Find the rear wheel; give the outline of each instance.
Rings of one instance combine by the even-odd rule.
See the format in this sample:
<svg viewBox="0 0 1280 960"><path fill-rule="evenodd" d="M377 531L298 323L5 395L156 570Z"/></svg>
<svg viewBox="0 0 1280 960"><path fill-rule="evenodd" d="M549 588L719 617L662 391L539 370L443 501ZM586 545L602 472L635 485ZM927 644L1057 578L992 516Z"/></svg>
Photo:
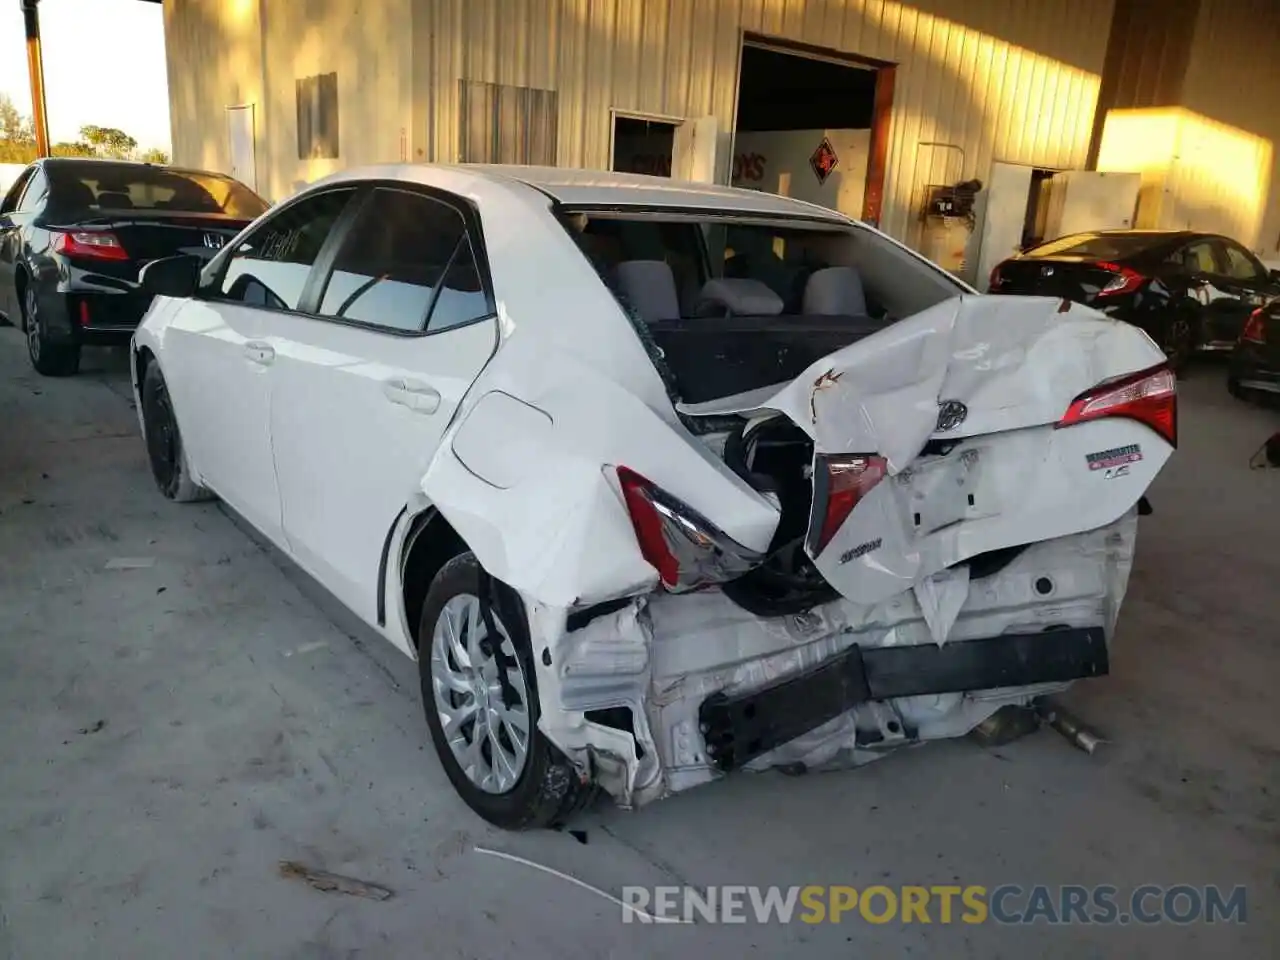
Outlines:
<svg viewBox="0 0 1280 960"><path fill-rule="evenodd" d="M147 451L153 477L159 490L167 498L180 503L207 499L212 495L192 479L184 448L165 381L157 362L153 360L146 368L141 388L142 418Z"/></svg>
<svg viewBox="0 0 1280 960"><path fill-rule="evenodd" d="M525 613L517 595L501 584L492 583L501 601L492 604L487 626L481 601L482 573L474 554L465 553L449 561L434 578L423 605L418 636L419 667L423 705L434 746L449 779L464 802L483 819L503 829L526 829L555 825L581 806L588 794L571 763L538 731L539 700Z"/></svg>
<svg viewBox="0 0 1280 960"><path fill-rule="evenodd" d="M1160 346L1168 358L1170 366L1180 378L1184 378L1187 374L1195 348L1195 328L1192 320L1185 312L1179 311L1171 315L1167 320L1162 331Z"/></svg>
<svg viewBox="0 0 1280 960"><path fill-rule="evenodd" d="M56 377L71 376L78 372L80 360L80 347L76 344L62 344L49 341L39 305L39 299L34 282L28 281L24 294L23 317L30 360L34 368L43 375Z"/></svg>

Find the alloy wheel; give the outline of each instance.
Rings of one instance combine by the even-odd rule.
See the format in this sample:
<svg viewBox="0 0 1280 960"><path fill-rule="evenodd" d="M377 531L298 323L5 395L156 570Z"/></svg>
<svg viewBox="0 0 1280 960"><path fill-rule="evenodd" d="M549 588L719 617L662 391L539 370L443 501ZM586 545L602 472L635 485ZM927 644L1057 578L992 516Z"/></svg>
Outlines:
<svg viewBox="0 0 1280 960"><path fill-rule="evenodd" d="M41 345L40 326L38 314L38 299L34 287L29 286L25 293L26 330L29 353L33 361L38 362L41 354Z"/></svg>
<svg viewBox="0 0 1280 960"><path fill-rule="evenodd" d="M485 793L504 794L515 788L528 761L531 732L528 685L512 642L495 611L492 618L498 637L491 637L484 622L479 597L464 593L452 597L444 606L433 629L429 665L434 704L446 742L465 776Z"/></svg>
<svg viewBox="0 0 1280 960"><path fill-rule="evenodd" d="M167 391L161 383L157 388L144 398L145 435L147 450L154 478L162 488L167 489L171 486L177 467L178 452L176 439L175 420Z"/></svg>

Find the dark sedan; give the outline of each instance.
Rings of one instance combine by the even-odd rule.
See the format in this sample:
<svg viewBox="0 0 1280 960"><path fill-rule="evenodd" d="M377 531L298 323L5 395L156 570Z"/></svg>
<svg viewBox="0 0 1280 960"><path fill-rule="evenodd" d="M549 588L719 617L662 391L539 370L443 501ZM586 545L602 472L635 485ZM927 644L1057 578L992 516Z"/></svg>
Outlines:
<svg viewBox="0 0 1280 960"><path fill-rule="evenodd" d="M1248 319L1232 354L1228 376L1228 389L1233 395L1243 398L1267 396L1273 399L1280 398L1280 298L1254 311Z"/></svg>
<svg viewBox="0 0 1280 960"><path fill-rule="evenodd" d="M267 208L267 203L238 181L220 174L125 161L48 158L35 162L23 172L0 203L0 311L26 332L31 361L36 370L48 376L67 376L77 372L82 344L126 344L151 302L139 284L139 270L151 261L181 253L208 258Z"/></svg>
<svg viewBox="0 0 1280 960"><path fill-rule="evenodd" d="M1132 230L1075 234L1039 245L997 265L990 278L991 293L1058 296L1086 304L1144 329L1163 349L1178 369L1197 351L1233 351L1251 313L1280 292L1280 273L1267 270L1254 255L1236 242L1222 236L1185 231L1142 231Z"/></svg>

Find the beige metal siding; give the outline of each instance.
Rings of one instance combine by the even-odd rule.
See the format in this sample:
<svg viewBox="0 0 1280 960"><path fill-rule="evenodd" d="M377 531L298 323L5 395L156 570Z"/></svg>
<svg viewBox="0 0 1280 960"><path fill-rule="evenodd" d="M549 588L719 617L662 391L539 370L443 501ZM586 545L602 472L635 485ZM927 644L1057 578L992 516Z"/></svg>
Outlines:
<svg viewBox="0 0 1280 960"><path fill-rule="evenodd" d="M227 172L232 168L226 107L251 103L259 105L262 99L261 51L257 3L253 0L170 0L163 6L169 94L172 152L174 163ZM257 143L262 144L266 131L260 108L254 111ZM268 168L260 148L257 157L259 186L265 184Z"/></svg>
<svg viewBox="0 0 1280 960"><path fill-rule="evenodd" d="M1186 164L1173 188L1172 202L1188 212L1200 208L1217 222L1205 229L1229 230L1270 258L1280 258L1280 165L1275 157L1280 150L1280 5L1274 0L1202 0L1183 93L1184 106L1200 118L1198 140L1202 151L1212 151L1197 163Z"/></svg>
<svg viewBox="0 0 1280 960"><path fill-rule="evenodd" d="M680 117L715 116L724 136L721 177L728 175L728 134L734 121L741 36L746 31L898 63L882 225L898 236L910 235L921 186L932 178L985 178L992 158L1064 169L1084 165L1112 10L1112 0L919 0L914 5L885 0L414 0L415 118L421 118L415 142L420 157L448 161L458 158L458 79L557 89L559 93L558 162L563 165L602 168L610 164L611 109ZM921 146L922 141L940 141L963 149L963 165L956 150Z"/></svg>

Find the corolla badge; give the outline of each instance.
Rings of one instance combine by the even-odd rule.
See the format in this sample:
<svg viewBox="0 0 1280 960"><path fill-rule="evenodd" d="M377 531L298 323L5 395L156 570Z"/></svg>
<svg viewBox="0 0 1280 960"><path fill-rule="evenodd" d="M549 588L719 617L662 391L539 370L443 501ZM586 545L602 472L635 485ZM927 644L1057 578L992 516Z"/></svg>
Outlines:
<svg viewBox="0 0 1280 960"><path fill-rule="evenodd" d="M962 402L955 400L939 401L939 412L935 429L940 432L951 430L963 423L967 417L968 409Z"/></svg>

